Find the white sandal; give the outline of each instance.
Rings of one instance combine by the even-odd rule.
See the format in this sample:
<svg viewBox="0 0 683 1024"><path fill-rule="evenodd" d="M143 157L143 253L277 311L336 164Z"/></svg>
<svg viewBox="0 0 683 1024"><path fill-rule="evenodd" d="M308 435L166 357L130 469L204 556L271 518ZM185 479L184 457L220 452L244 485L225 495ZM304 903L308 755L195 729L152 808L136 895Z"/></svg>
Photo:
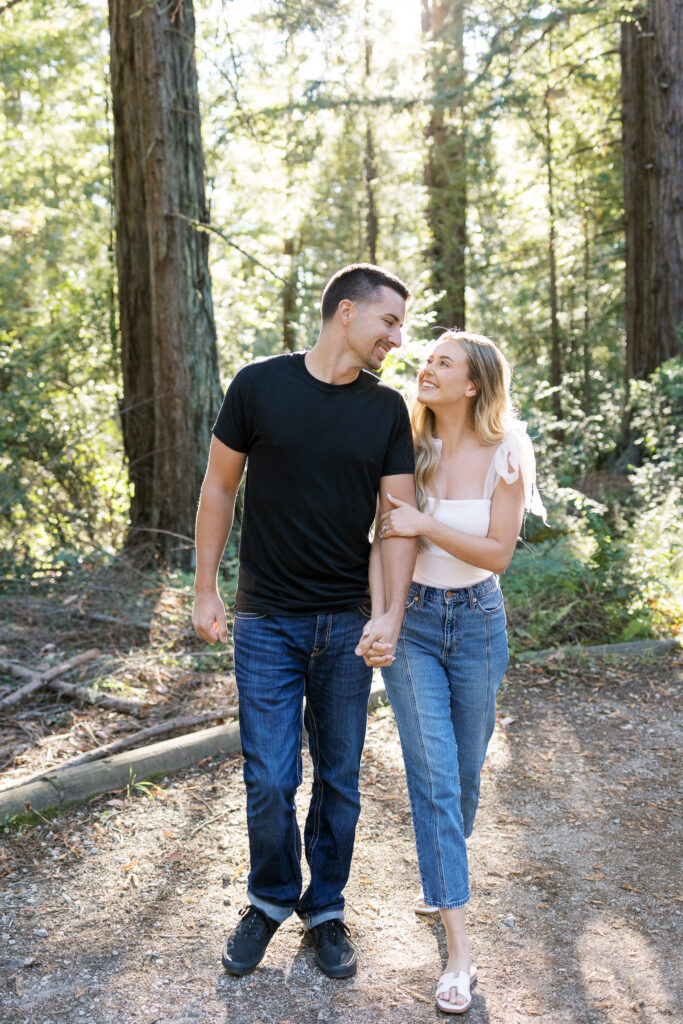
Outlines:
<svg viewBox="0 0 683 1024"><path fill-rule="evenodd" d="M447 972L440 978L436 990L435 999L437 1007L443 1012L451 1014L464 1014L472 1005L471 982L476 976L476 968L472 967L469 974L463 970L456 976L454 972ZM461 1004L455 1004L447 1000L439 999L443 994L447 995L452 988L456 989L457 995L464 998L465 1002Z"/></svg>
<svg viewBox="0 0 683 1024"><path fill-rule="evenodd" d="M434 916L438 916L440 912L438 908L426 906L424 902L424 895L421 889L414 904L414 912L419 915L432 917Z"/></svg>

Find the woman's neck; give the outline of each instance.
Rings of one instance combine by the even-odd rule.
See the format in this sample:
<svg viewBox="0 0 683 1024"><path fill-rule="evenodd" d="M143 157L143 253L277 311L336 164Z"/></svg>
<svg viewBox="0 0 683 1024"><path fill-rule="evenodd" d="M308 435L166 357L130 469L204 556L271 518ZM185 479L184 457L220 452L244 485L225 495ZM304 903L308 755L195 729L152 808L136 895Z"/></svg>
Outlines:
<svg viewBox="0 0 683 1024"><path fill-rule="evenodd" d="M435 434L442 442L442 455L449 455L469 441L478 444L476 432L469 408L455 410L451 409L446 416L435 414Z"/></svg>

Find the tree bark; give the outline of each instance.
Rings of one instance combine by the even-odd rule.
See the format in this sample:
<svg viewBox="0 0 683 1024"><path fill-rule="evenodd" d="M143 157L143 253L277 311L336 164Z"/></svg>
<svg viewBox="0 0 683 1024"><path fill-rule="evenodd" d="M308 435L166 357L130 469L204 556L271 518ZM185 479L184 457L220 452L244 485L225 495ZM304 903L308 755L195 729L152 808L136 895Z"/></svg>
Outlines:
<svg viewBox="0 0 683 1024"><path fill-rule="evenodd" d="M284 245L284 253L289 259L289 270L287 279L282 289L283 317L283 345L286 351L294 352L296 345L297 292L297 283L295 258L295 242L294 238L287 238Z"/></svg>
<svg viewBox="0 0 683 1024"><path fill-rule="evenodd" d="M363 166L363 176L365 187L367 204L366 221L366 248L368 261L372 264L377 264L377 249L379 224L375 192L376 162L372 118L372 106L366 116L365 148ZM366 0L364 11L365 54L364 81L365 92L368 93L372 71L372 61L373 45L370 33L370 1Z"/></svg>
<svg viewBox="0 0 683 1024"><path fill-rule="evenodd" d="M545 110L545 147L547 182L549 287L551 351L551 363L552 405L554 415L559 421L562 417L562 398L561 394L562 374L562 362L558 307L557 277L556 268L556 220L554 186L554 172L551 127L550 98L547 93L544 100Z"/></svg>
<svg viewBox="0 0 683 1024"><path fill-rule="evenodd" d="M621 38L623 148L626 234L626 303L627 377L643 380L665 360L683 351L682 325L683 321L683 8L678 0L650 0L648 7L636 20L623 23Z"/></svg>
<svg viewBox="0 0 683 1024"><path fill-rule="evenodd" d="M118 285L123 379L122 428L132 487L129 544L151 541L156 552L167 561L190 566L194 516L210 441L210 429L221 399L208 258L208 235L193 225L209 221L204 189L204 168L194 46L194 12L191 0L173 5L127 0L110 0L111 73L114 123L114 168Z"/></svg>
<svg viewBox="0 0 683 1024"><path fill-rule="evenodd" d="M431 284L438 297L436 301L437 323L441 328L465 327L467 176L465 131L463 105L464 73L464 0L451 0L445 3L434 0L422 0L422 35L431 45L430 71L432 94L432 111L427 130L427 157L424 178L428 194L428 213L432 242L428 255L431 265Z"/></svg>

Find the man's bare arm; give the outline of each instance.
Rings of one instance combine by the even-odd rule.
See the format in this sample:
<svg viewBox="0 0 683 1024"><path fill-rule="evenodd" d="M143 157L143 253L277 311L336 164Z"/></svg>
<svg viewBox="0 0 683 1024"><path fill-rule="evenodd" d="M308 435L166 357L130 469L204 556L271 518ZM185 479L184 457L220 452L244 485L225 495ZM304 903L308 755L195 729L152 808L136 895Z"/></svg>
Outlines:
<svg viewBox="0 0 683 1024"><path fill-rule="evenodd" d="M218 593L217 578L219 564L232 527L235 500L246 462L246 455L230 448L213 436L211 443L208 465L202 488L196 520L196 553L195 598L193 610L193 626L202 638L210 643L227 641L227 629L224 605Z"/></svg>
<svg viewBox="0 0 683 1024"><path fill-rule="evenodd" d="M373 619L366 626L356 651L361 656L367 655L374 643L376 654L382 652L389 657L393 655L405 610L405 600L412 578L417 551L417 538L392 537L386 541L382 539L380 547L382 571L384 586L384 608L381 614ZM388 493L415 507L415 489L413 474L402 474L382 478L380 482L380 509L383 514L391 508ZM373 664L379 663L373 659Z"/></svg>

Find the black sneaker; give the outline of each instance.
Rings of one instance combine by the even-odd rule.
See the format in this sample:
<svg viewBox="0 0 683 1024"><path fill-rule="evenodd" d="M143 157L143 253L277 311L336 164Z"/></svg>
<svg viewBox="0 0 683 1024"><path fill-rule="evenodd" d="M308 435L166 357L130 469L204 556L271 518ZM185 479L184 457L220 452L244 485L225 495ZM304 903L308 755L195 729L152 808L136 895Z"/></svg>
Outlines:
<svg viewBox="0 0 683 1024"><path fill-rule="evenodd" d="M330 978L345 978L355 975L357 968L357 960L356 953L349 939L350 932L346 925L339 919L329 919L310 929L310 934L316 950L316 965Z"/></svg>
<svg viewBox="0 0 683 1024"><path fill-rule="evenodd" d="M251 905L239 912L242 919L228 937L222 952L222 963L226 970L232 975L243 975L254 969L262 960L269 942L280 923L270 918L255 906Z"/></svg>

